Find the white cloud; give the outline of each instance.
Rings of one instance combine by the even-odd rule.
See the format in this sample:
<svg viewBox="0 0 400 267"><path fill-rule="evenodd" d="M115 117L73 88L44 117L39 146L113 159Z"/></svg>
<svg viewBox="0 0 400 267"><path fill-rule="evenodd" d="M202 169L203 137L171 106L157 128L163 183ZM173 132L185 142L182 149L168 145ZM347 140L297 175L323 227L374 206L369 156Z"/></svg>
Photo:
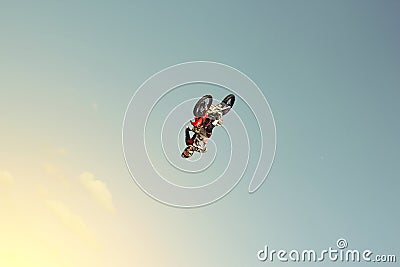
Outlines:
<svg viewBox="0 0 400 267"><path fill-rule="evenodd" d="M92 173L88 172L85 172L81 174L79 178L81 182L84 186L92 195L99 203L101 205L106 209L109 211L114 211L114 208L112 200L112 196L105 183L97 179L96 178Z"/></svg>
<svg viewBox="0 0 400 267"><path fill-rule="evenodd" d="M6 171L1 171L0 174L0 187L1 185L8 186L13 185L14 181L14 177L12 176L10 172Z"/></svg>

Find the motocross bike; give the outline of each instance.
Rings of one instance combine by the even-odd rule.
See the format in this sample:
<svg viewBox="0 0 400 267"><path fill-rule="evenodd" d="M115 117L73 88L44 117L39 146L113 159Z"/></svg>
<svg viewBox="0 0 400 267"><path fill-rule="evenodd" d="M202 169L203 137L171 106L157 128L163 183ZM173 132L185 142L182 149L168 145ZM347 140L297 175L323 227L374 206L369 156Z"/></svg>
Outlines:
<svg viewBox="0 0 400 267"><path fill-rule="evenodd" d="M191 155L195 151L203 153L206 152L206 142L207 138L211 137L212 130L216 126L222 126L222 116L226 115L230 111L233 106L235 101L235 97L233 94L229 94L219 103L214 105L212 103L214 98L210 95L206 95L200 98L194 107L193 112L195 117L194 121L189 121L193 126L193 128L189 130L195 133L191 139L194 141L192 142Z"/></svg>

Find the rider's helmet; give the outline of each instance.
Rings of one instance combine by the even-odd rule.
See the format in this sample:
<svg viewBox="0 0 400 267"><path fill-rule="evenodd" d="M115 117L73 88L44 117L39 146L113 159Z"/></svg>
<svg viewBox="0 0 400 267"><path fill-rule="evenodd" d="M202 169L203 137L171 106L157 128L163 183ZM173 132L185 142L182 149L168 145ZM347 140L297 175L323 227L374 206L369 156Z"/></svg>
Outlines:
<svg viewBox="0 0 400 267"><path fill-rule="evenodd" d="M184 158L189 158L193 155L194 151L194 150L193 146L189 145L191 146L187 146L184 150L181 155Z"/></svg>

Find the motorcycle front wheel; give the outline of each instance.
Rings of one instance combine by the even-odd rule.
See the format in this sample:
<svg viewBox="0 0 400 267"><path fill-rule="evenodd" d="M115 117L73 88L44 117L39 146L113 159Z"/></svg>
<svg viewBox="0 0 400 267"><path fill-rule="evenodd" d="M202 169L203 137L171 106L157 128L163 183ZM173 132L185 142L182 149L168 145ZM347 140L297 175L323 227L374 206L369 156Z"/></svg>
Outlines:
<svg viewBox="0 0 400 267"><path fill-rule="evenodd" d="M223 103L228 106L231 107L228 109L227 109L223 111L223 115L224 115L230 111L231 110L229 109L233 107L233 106L235 102L235 95L231 94L227 95L222 101L222 103Z"/></svg>

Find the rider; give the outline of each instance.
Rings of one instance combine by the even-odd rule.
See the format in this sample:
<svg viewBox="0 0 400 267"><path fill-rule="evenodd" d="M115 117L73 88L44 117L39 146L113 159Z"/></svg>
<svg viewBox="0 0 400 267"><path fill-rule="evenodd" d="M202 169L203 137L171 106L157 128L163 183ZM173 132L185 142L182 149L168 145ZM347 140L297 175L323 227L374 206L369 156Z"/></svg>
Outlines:
<svg viewBox="0 0 400 267"><path fill-rule="evenodd" d="M214 127L222 125L222 116L228 112L229 112L235 101L235 96L232 94L230 94L224 98L221 103L216 105L212 105L212 95L207 95L203 96L196 104L193 112L195 115L194 121L190 121L194 128L190 129L187 125L185 132L185 141L187 146L182 153L182 158L188 158L192 156L195 151L203 153L206 152L206 144L207 138L210 138ZM190 131L193 131L194 133L192 137L190 137Z"/></svg>
<svg viewBox="0 0 400 267"><path fill-rule="evenodd" d="M195 117L194 120L189 122L194 126L192 130L194 133L192 137L190 137L190 130L191 130L189 126L186 127L185 132L185 141L187 146L184 150L181 156L185 158L191 157L195 151L202 153L206 152L206 139L211 137L213 128L217 125L221 125L222 121L217 121L217 123L213 122L210 118L207 118L207 115L203 117ZM200 140L203 144L200 149Z"/></svg>

